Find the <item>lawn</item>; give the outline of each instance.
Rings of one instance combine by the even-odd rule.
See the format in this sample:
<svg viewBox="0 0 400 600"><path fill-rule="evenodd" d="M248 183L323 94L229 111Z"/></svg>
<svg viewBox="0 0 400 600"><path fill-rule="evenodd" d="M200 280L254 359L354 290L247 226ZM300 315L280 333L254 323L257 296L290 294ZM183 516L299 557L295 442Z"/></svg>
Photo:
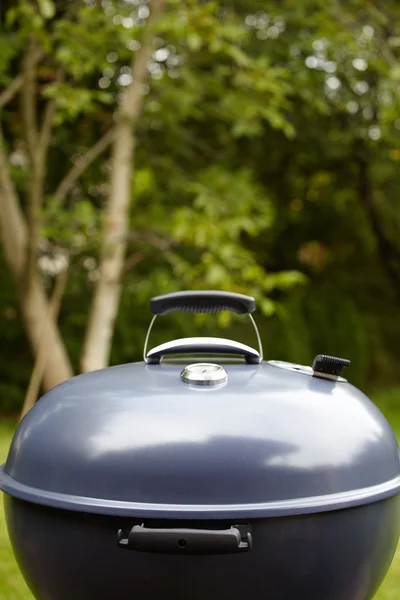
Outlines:
<svg viewBox="0 0 400 600"><path fill-rule="evenodd" d="M0 517L0 596L1 600L32 600L33 598L19 572L8 541L2 506L2 500L1 498ZM0 423L0 463L2 463L6 457L13 430L13 423Z"/></svg>
<svg viewBox="0 0 400 600"><path fill-rule="evenodd" d="M2 508L0 511L0 600L33 600L18 570L8 541ZM376 392L372 397L392 424L398 438L400 441L400 388ZM400 593L400 545L390 570L375 600L398 600ZM5 459L13 430L13 423L0 423L0 465Z"/></svg>

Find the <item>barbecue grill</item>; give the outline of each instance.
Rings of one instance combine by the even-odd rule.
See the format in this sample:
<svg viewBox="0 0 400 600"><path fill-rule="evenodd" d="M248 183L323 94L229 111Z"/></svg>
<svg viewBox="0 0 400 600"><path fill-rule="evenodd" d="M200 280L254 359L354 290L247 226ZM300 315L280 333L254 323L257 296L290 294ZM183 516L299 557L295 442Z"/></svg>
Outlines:
<svg viewBox="0 0 400 600"><path fill-rule="evenodd" d="M113 600L117 599L240 600L247 598L277 600L365 600L372 598L389 568L399 537L400 460L393 430L376 406L342 376L348 360L318 354L312 367L265 359L257 329L258 350L236 341L215 337L178 339L148 350L149 334L146 338L144 360L80 375L57 386L43 396L17 427L5 465L0 469L0 489L4 491L7 527L18 564L36 600ZM253 325L254 298L238 294L200 291L169 294L151 299L153 318L176 311L211 312L226 310L249 316Z"/></svg>

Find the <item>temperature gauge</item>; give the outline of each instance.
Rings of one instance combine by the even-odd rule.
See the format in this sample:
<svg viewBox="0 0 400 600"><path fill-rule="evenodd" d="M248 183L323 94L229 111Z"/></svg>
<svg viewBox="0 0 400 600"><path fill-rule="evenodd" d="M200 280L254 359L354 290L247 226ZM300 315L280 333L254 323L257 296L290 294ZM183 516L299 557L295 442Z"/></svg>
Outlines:
<svg viewBox="0 0 400 600"><path fill-rule="evenodd" d="M194 385L210 386L223 383L227 381L227 373L224 368L219 365L211 363L196 363L185 367L185 368L181 373L181 381Z"/></svg>

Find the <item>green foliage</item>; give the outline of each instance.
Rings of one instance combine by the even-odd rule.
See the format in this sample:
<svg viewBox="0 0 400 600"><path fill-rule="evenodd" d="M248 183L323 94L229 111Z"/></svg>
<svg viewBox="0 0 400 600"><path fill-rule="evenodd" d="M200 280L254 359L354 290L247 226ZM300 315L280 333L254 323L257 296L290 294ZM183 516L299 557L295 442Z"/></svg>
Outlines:
<svg viewBox="0 0 400 600"><path fill-rule="evenodd" d="M67 84L53 83L46 86L43 93L43 97L48 98L53 98L56 100L57 112L55 119L55 123L59 125L66 121L74 121L81 115L94 112L100 103L109 105L113 103L113 98L111 94L104 91L73 87Z"/></svg>
<svg viewBox="0 0 400 600"><path fill-rule="evenodd" d="M123 60L129 60L131 53L127 46L138 31L137 27L126 28L122 26L122 19L129 16L129 4L125 8L119 2L117 5L120 18L118 24L114 24L112 15L97 5L87 5L80 3L74 10L73 18L57 20L54 26L53 38L55 46L55 57L58 62L63 65L69 75L76 81L84 81L87 85L87 77L93 74L99 75L103 69L109 66L107 58L112 51ZM116 6L112 11L117 12Z"/></svg>
<svg viewBox="0 0 400 600"><path fill-rule="evenodd" d="M316 0L239 0L234 3L190 0L169 3L157 27L148 86L143 88L144 110L137 124L128 252L123 293L112 356L113 363L139 359L149 314L147 301L152 295L183 288L222 288L255 295L267 357L310 363L317 352L337 353L353 359L351 378L358 385L398 380L400 326L397 312L400 284L387 265L399 265L399 164L400 160L399 7L392 1L384 7L356 0L346 3ZM54 192L67 172L113 123L121 91L131 82L131 62L140 50L148 12L145 4L116 1L59 3L46 0L36 3L25 0L7 11L6 27L0 38L0 83L7 86L18 74L28 35L35 35L42 50L36 91L40 118L49 99L57 100L46 181L46 200L42 213L42 255L52 261L61 248L71 254L70 279L60 318L61 329L77 370L90 300L98 272L99 232L108 190L109 167L107 153L83 174L62 205L54 199ZM15 368L4 370L0 390L3 408L19 404L32 365L19 317L9 318L16 303L6 269L1 265L4 293L0 297L0 315ZM196 327L207 332L223 326L228 334L253 344L250 330L235 317L223 313L216 319L168 317L154 334L154 342L189 333ZM23 201L30 181L17 98L2 114L13 176ZM372 220L364 190L372 195L380 230ZM43 273L50 287L52 273Z"/></svg>
<svg viewBox="0 0 400 600"><path fill-rule="evenodd" d="M47 201L45 209L42 212L42 232L43 238L72 249L77 242L80 251L90 243L94 244L96 239L99 228L99 223L100 215L93 203L86 199L82 199L75 202L66 210L62 208L56 199L51 198Z"/></svg>
<svg viewBox="0 0 400 600"><path fill-rule="evenodd" d="M34 3L27 0L22 0L22 1L8 9L6 17L6 24L11 30L14 26L18 26L18 34L23 39L34 33L39 34L43 29L46 18L42 10L38 11Z"/></svg>
<svg viewBox="0 0 400 600"><path fill-rule="evenodd" d="M175 210L171 230L173 236L180 244L179 253L171 254L171 260L177 279L183 282L189 287L206 287L237 290L243 292L250 290L262 303L261 308L269 315L273 310L273 302L263 299L264 293L282 285L293 285L302 280L300 274L279 274L269 275L258 263L256 256L241 243L243 236L254 237L267 230L273 225L274 213L270 200L251 179L251 173L247 170L238 170L233 175L216 166L204 170L199 175L199 179L188 184L187 190L193 197L192 203ZM182 246L188 250L182 252Z"/></svg>
<svg viewBox="0 0 400 600"><path fill-rule="evenodd" d="M39 8L41 15L46 19L50 19L54 17L55 15L55 5L53 1L51 0L38 0Z"/></svg>
<svg viewBox="0 0 400 600"><path fill-rule="evenodd" d="M9 33L0 35L0 83L5 85L9 84L11 79L11 75L9 71L12 61L15 57L19 51L21 47L21 43L17 35Z"/></svg>

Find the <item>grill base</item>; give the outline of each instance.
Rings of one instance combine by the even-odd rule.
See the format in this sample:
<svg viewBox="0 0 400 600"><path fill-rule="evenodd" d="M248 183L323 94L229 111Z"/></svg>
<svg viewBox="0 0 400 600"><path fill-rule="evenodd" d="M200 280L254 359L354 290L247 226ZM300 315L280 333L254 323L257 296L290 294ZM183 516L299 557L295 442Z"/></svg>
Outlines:
<svg viewBox="0 0 400 600"><path fill-rule="evenodd" d="M309 515L250 520L253 544L250 552L222 555L176 555L123 550L118 547L118 530L132 527L138 520L111 516L93 515L44 507L5 496L6 517L10 537L19 566L36 600L111 600L128 597L137 600L157 600L161 597L176 600L242 600L246 597L275 600L365 600L373 595L381 583L393 558L399 535L399 497L356 508ZM191 522L192 527L205 527L231 524L226 522L199 522ZM163 520L163 527L177 526L176 522ZM161 525L145 520L147 526Z"/></svg>

